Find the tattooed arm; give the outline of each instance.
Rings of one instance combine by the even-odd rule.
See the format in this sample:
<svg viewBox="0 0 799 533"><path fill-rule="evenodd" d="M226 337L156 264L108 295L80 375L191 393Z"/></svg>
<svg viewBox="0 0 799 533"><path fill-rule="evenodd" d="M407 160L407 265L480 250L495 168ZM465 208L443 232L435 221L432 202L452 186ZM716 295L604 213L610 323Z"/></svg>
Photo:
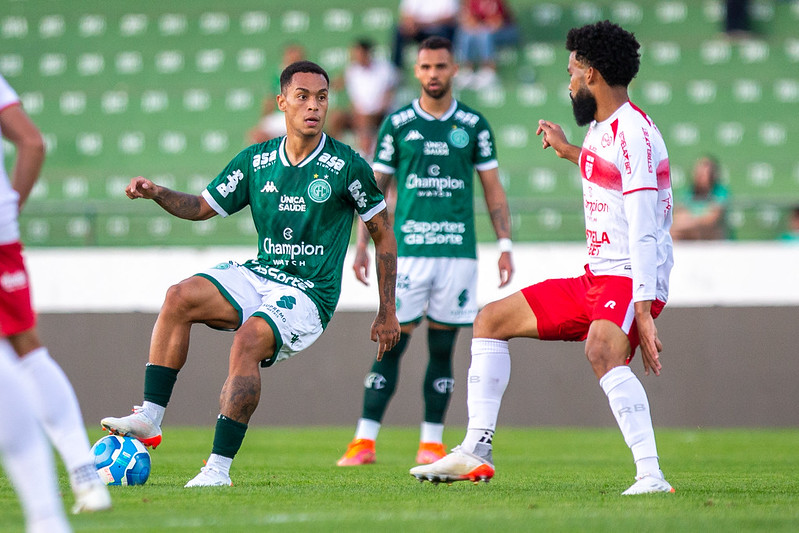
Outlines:
<svg viewBox="0 0 799 533"><path fill-rule="evenodd" d="M153 182L143 177L137 177L132 179L125 192L129 198L134 199L139 198L152 199L166 211L179 218L196 221L205 220L210 218L217 214L210 206L202 196L188 194L176 191L157 185Z"/></svg>
<svg viewBox="0 0 799 533"><path fill-rule="evenodd" d="M387 210L383 210L366 222L366 226L375 244L375 259L377 274L379 297L380 302L378 312L371 329L371 340L378 342L377 360L381 359L384 352L390 350L398 342L400 334L400 327L396 316L395 293L397 266L397 244L389 218Z"/></svg>
<svg viewBox="0 0 799 533"><path fill-rule="evenodd" d="M504 189L499 179L499 173L497 168L477 172L482 184L485 199L492 225L500 245L501 254L498 263L500 282L499 287L504 287L509 283L513 275L514 269L510 251L511 225L508 203ZM506 243L507 248L502 249L502 242Z"/></svg>
<svg viewBox="0 0 799 533"><path fill-rule="evenodd" d="M353 269L357 280L365 285L369 285L368 279L369 271L369 257L367 253L367 248L370 236L370 231L366 224L359 222L357 232L356 253L353 265ZM388 208L389 223L393 224L393 207L396 202L396 191L392 186L392 175L375 171L375 177L376 183L384 195Z"/></svg>

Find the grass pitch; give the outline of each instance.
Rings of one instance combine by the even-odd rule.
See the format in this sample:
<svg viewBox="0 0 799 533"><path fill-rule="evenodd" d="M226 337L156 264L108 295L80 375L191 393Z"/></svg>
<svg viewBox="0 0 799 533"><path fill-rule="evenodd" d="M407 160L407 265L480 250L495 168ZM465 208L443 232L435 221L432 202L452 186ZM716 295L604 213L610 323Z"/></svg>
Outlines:
<svg viewBox="0 0 799 533"><path fill-rule="evenodd" d="M500 428L495 443L496 476L490 483L420 484L408 474L415 455L419 430L387 427L381 431L376 464L363 467L339 468L334 465L352 436L352 428L251 428L232 470L233 488L183 489L184 483L196 474L210 450L213 428L177 428L166 426L163 444L152 453L153 471L146 485L139 487L112 487L114 511L69 517L75 531L95 532L118 531L143 532L366 531L499 531L687 531L799 531L799 430L679 430L659 429L657 433L662 466L677 493L627 497L619 494L633 482L634 470L629 452L616 429L562 429ZM0 474L0 532L23 532L21 512L7 478ZM448 446L459 443L464 429L448 429L445 436ZM59 480L67 507L73 503L63 469ZM93 430L90 435L95 440L103 434Z"/></svg>

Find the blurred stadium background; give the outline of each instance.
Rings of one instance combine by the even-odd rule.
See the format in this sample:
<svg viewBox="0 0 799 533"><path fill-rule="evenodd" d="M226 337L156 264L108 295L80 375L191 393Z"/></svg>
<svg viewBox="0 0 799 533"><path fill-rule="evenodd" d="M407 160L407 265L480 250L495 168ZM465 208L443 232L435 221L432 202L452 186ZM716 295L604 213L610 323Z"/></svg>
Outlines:
<svg viewBox="0 0 799 533"><path fill-rule="evenodd" d="M378 53L387 56L399 0L306 0L291 4L268 0L240 0L223 5L209 0L143 2L0 0L0 71L19 92L29 113L46 136L49 154L43 174L20 220L43 335L76 386L88 424L112 413L124 413L139 399L149 334L166 286L223 259L252 257L255 238L248 215L193 224L170 217L150 202L129 202L122 191L132 176L144 175L173 188L198 193L245 143L246 132L255 124L285 43L298 42L334 76L343 70L352 40L365 34L379 43ZM635 32L643 45L642 70L631 88L633 99L655 119L669 146L675 188L686 188L695 159L709 152L719 158L731 196L732 243L679 243L673 281L673 302L659 321L668 359L664 377L646 382L660 425L797 425L795 378L799 373L793 330L799 321L799 246L776 242L789 207L799 202L799 1L753 0L750 5L757 38L732 42L723 36L723 0L623 1L509 0L522 29L523 43L500 53L501 89L457 94L460 99L484 112L495 128L502 173L511 204L517 273L513 290L546 276L578 274L584 255L582 215L577 168L542 150L535 132L539 117L560 122L575 143L584 133L574 125L568 100L564 34L571 27L607 17ZM354 282L346 270L341 307L324 337L302 356L265 373L264 407L257 412L252 423L353 424L359 414L360 382L374 348L366 336L375 295ZM576 344L515 342L514 374L502 423L521 424L612 425L604 400ZM192 353L171 402L169 423L208 424L218 411L216 394L224 379L230 335L195 327ZM387 423L418 424L422 364L408 364ZM479 220L482 302L505 294L496 288L494 236L484 213ZM471 331L463 331L457 344L456 381L464 383ZM465 423L465 386L457 386L448 420ZM408 71L397 101L404 102L418 93ZM417 335L410 354L422 356L424 335ZM333 105L345 105L341 92Z"/></svg>
<svg viewBox="0 0 799 533"><path fill-rule="evenodd" d="M255 124L285 43L297 42L334 75L343 70L352 40L366 34L380 44L378 52L386 56L397 15L397 0L368 0L356 6L343 0L306 0L295 4L241 0L223 7L209 0L177 1L169 4L54 0L2 0L0 12L0 71L19 92L27 110L46 135L50 157L22 220L23 240L30 246L86 246L250 244L254 236L248 219L240 217L236 233L217 219L198 224L174 220L154 207L129 203L121 192L131 176L144 175L179 190L200 191L238 149L245 147L245 132ZM658 122L670 149L675 187L684 187L697 156L711 152L721 161L732 198L730 222L739 240L771 240L782 230L787 206L799 202L799 162L795 154L799 132L799 2L751 1L751 12L758 39L731 41L722 36L724 1L553 1L509 0L522 27L523 41L517 49L503 49L499 62L503 88L475 93L464 91L459 98L485 112L496 131L503 175L511 203L516 241L572 241L581 239L582 219L577 169L540 150L535 131L539 117L561 122L574 141L583 134L573 123L566 87L564 36L569 27L608 17L636 33L643 46L642 70L632 87L632 98ZM407 72L407 89L399 92L397 100L405 102L419 91ZM479 220L481 240L494 240L486 216ZM343 92L333 105L343 105Z"/></svg>

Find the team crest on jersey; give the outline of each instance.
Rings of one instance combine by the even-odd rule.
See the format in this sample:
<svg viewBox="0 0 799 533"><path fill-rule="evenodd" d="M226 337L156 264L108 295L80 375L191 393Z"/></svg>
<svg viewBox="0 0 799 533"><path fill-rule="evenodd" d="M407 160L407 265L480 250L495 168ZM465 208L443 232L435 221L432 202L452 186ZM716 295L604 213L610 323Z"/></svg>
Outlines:
<svg viewBox="0 0 799 533"><path fill-rule="evenodd" d="M584 171L586 179L590 180L592 176L594 163L594 157L590 155L587 155L584 164Z"/></svg>
<svg viewBox="0 0 799 533"><path fill-rule="evenodd" d="M322 203L326 201L330 198L332 190L330 184L325 180L320 178L312 181L309 185L308 190L308 194L312 201L318 203Z"/></svg>
<svg viewBox="0 0 799 533"><path fill-rule="evenodd" d="M451 130L448 136L448 139L451 145L457 148L463 148L467 146L469 142L469 136L466 131L461 128L456 128Z"/></svg>

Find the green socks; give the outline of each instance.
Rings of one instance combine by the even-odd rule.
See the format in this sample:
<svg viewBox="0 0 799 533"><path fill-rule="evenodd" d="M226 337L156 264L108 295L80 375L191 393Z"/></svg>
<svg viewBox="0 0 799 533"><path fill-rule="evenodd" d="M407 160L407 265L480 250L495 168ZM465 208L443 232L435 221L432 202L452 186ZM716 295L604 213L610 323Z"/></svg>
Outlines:
<svg viewBox="0 0 799 533"><path fill-rule="evenodd" d="M171 397L172 391L178 375L178 370L162 366L147 363L145 371L144 390L144 400L166 407Z"/></svg>
<svg viewBox="0 0 799 533"><path fill-rule="evenodd" d="M233 459L241 446L248 427L248 425L231 419L219 413L217 420L213 444L212 453Z"/></svg>
<svg viewBox="0 0 799 533"><path fill-rule="evenodd" d="M365 379L365 388L362 418L380 422L393 395L398 381L399 367L400 360L410 338L409 334L401 333L398 343L390 350L385 352L381 361L374 361L370 372Z"/></svg>
<svg viewBox="0 0 799 533"><path fill-rule="evenodd" d="M428 329L428 335L429 361L423 384L423 392L425 407L424 422L443 424L446 412L453 388L452 355L457 333L457 329Z"/></svg>

